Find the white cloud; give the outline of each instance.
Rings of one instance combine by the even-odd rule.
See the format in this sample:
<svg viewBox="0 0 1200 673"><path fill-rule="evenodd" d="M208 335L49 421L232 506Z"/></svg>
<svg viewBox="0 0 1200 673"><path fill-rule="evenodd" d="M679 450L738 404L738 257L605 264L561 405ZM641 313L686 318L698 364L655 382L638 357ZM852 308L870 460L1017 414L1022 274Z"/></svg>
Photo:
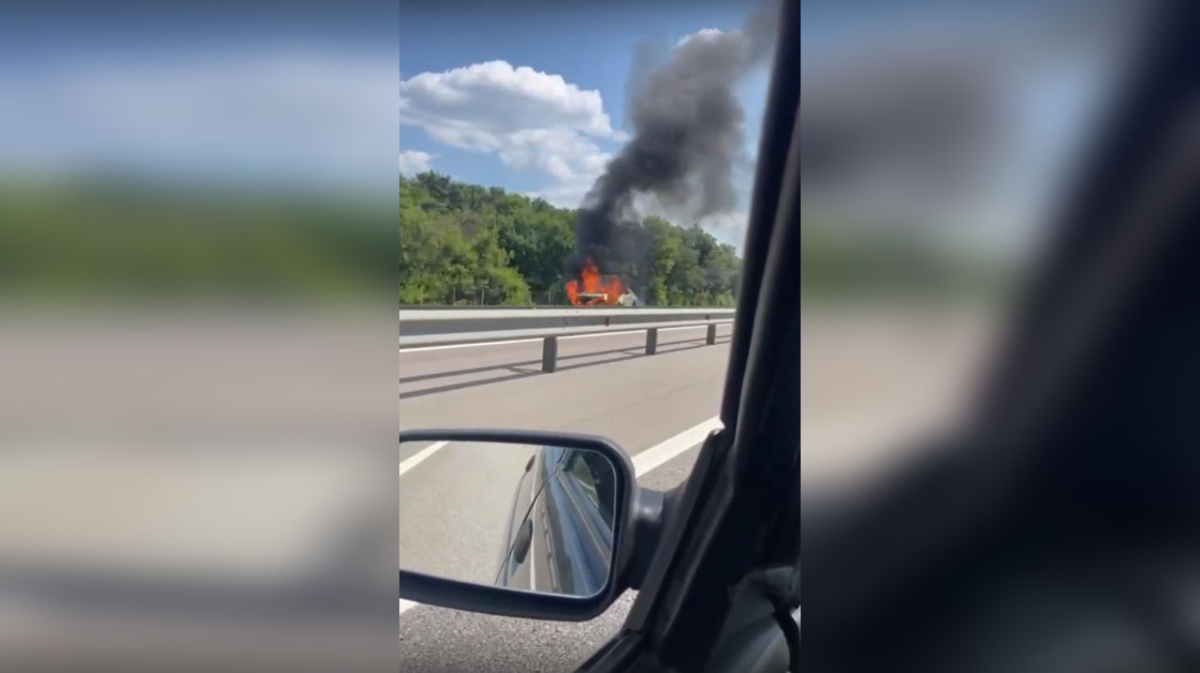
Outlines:
<svg viewBox="0 0 1200 673"><path fill-rule="evenodd" d="M431 162L435 155L426 152L410 150L403 150L399 152L399 169L402 174L412 175L430 170Z"/></svg>
<svg viewBox="0 0 1200 673"><path fill-rule="evenodd" d="M736 209L724 212L713 213L697 219L694 211L686 204L666 204L653 194L635 194L633 203L638 213L643 216L660 216L677 225L686 227L696 225L716 238L719 242L733 245L740 254L745 238L749 215L748 211ZM739 208L744 208L748 200L746 193L739 193Z"/></svg>
<svg viewBox="0 0 1200 673"><path fill-rule="evenodd" d="M693 39L708 39L722 35L724 31L714 28L703 28L693 33L686 35L679 40L675 45L676 48L682 46Z"/></svg>
<svg viewBox="0 0 1200 673"><path fill-rule="evenodd" d="M732 245L741 253L745 240L749 215L748 211L732 211L710 215L701 220L700 225L703 229L713 235L718 241Z"/></svg>
<svg viewBox="0 0 1200 673"><path fill-rule="evenodd" d="M503 61L493 61L442 72L420 73L400 82L400 124L421 127L432 139L452 147L495 155L505 166L536 170L549 178L547 186L523 193L563 208L577 208L611 157L617 141L625 140L627 136L613 129L599 92L582 90L559 76L513 66ZM710 215L698 223L723 242L741 247L745 233L746 215L744 211ZM668 211L647 194L635 200L643 214L660 214L684 226L692 221L685 213ZM702 29L688 38L705 39L724 33L715 29ZM746 171L737 184L739 194L748 190L752 171Z"/></svg>
<svg viewBox="0 0 1200 673"><path fill-rule="evenodd" d="M472 122L483 130L501 132L522 128L542 128L554 126L564 126L602 137L616 137L598 91L585 91L567 82L560 76L536 71L528 67L514 67L506 61L496 60L438 73L424 72L400 82L401 114L419 123L428 122L431 114L449 114L452 118Z"/></svg>
<svg viewBox="0 0 1200 673"><path fill-rule="evenodd" d="M400 82L400 124L422 127L433 140L461 149L495 154L505 165L539 170L554 181L545 198L557 204L577 205L578 200L602 170L610 155L598 145L599 141L624 141L627 135L613 128L599 91L584 90L558 76L496 60L440 72L423 72Z"/></svg>
<svg viewBox="0 0 1200 673"><path fill-rule="evenodd" d="M571 209L578 207L593 184L594 177L581 177L558 183L543 189L521 192L531 198L542 198L554 206Z"/></svg>

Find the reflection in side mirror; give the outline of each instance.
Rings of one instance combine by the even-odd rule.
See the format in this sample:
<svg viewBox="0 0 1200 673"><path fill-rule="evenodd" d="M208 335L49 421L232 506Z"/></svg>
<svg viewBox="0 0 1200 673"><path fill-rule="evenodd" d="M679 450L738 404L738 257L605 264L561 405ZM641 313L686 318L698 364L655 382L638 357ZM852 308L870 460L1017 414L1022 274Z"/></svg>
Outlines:
<svg viewBox="0 0 1200 673"><path fill-rule="evenodd" d="M565 440L554 444L552 436L530 444L528 435L521 436L522 443L506 442L504 437L470 438L468 433L455 433L464 439L407 441L401 436L400 462L408 467L400 477L399 496L400 513L399 548L400 569L438 578L519 591L587 599L599 597L612 587L621 522L631 482L627 469L611 451ZM420 454L420 462L409 460Z"/></svg>

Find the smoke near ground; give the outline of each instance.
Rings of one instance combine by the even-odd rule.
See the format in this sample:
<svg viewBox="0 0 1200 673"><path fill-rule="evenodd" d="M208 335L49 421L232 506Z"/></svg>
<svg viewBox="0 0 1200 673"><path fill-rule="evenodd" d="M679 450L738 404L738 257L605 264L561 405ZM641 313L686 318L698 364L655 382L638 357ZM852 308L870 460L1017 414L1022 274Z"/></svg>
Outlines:
<svg viewBox="0 0 1200 673"><path fill-rule="evenodd" d="M637 238L622 231L639 220L633 197L648 194L673 211L685 213L694 221L708 215L731 210L736 203L731 173L743 155L743 112L733 88L747 74L765 61L773 46L775 4L759 8L738 31L701 30L680 42L665 55L645 45L636 54L629 84L628 118L634 137L612 159L585 198L575 224L576 254L568 263L567 273L577 276L586 258L591 256L602 273L623 274L637 259Z"/></svg>

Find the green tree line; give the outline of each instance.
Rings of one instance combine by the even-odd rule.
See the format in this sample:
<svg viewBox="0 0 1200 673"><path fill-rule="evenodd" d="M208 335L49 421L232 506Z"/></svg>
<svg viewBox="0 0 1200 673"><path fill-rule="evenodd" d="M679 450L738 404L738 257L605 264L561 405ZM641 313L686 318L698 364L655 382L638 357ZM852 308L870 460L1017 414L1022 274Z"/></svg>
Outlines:
<svg viewBox="0 0 1200 673"><path fill-rule="evenodd" d="M495 188L462 183L432 171L399 180L399 298L402 305L441 304L564 304L565 263L575 251L573 224L577 211L553 207L547 201ZM697 227L683 228L658 217L646 217L639 222L623 224L619 235L623 249L630 250L620 278L645 304L663 306L733 306L741 262L734 249Z"/></svg>
<svg viewBox="0 0 1200 673"><path fill-rule="evenodd" d="M922 238L884 233L863 234L850 227L836 227L823 222L821 226L802 227L800 265L802 295L812 299L857 299L891 297L901 295L948 299L984 299L999 295L1013 278L1014 269L1001 258L982 250L958 246L930 237Z"/></svg>
<svg viewBox="0 0 1200 673"><path fill-rule="evenodd" d="M385 299L391 292L387 278L391 265L390 205L360 198L268 193L254 190L233 194L184 185L174 189L92 180L0 181L0 301L114 301L185 298L206 300L327 302L340 304L359 298Z"/></svg>

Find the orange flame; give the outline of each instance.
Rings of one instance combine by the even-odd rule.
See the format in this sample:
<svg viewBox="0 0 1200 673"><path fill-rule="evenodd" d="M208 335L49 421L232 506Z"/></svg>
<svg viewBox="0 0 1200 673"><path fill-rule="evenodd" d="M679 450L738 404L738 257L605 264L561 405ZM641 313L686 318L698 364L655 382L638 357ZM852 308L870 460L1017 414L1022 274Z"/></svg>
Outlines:
<svg viewBox="0 0 1200 673"><path fill-rule="evenodd" d="M578 279L569 280L565 285L565 291L572 305L579 306L612 305L617 303L624 290L619 278L610 276L606 277L601 275L590 257L586 261Z"/></svg>

